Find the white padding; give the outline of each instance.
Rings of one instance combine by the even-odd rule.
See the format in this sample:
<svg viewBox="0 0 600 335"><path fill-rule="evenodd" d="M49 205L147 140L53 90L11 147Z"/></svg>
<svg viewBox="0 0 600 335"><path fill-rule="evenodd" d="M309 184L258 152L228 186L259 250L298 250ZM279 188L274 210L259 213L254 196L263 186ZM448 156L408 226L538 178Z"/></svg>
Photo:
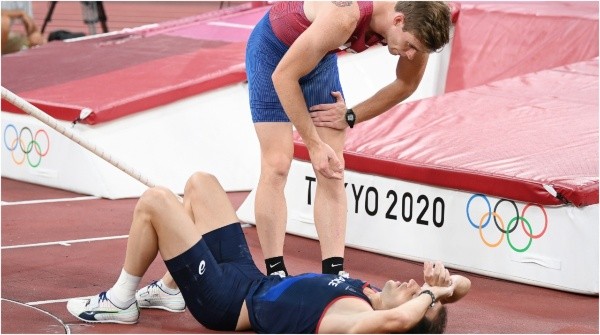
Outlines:
<svg viewBox="0 0 600 335"><path fill-rule="evenodd" d="M177 193L182 193L187 179L195 171L203 171L211 173L218 177L226 191L250 190L254 185L259 173L259 157L258 142L250 116L246 85L240 83L115 120L92 126L77 124L72 129L113 156L139 171L160 185L165 186ZM6 177L87 194L109 198L137 197L146 189L144 185L30 116L3 112L2 117L3 140L2 153L2 175ZM27 126L34 134L40 129L47 131L50 148L37 167L32 167L25 159L22 163L23 150L6 143L15 141L13 127L19 131ZM35 150L28 153L35 166L38 159ZM31 138L23 138L25 150ZM62 123L70 127L68 122Z"/></svg>
<svg viewBox="0 0 600 335"><path fill-rule="evenodd" d="M598 294L598 274L599 268L598 227L599 213L597 204L579 208L572 206L543 207L519 202L512 203L506 200L454 190L439 188L393 179L347 171L345 179L348 202L347 245L353 247L414 261L441 260L451 268L477 273L503 279L584 294ZM311 164L294 159L285 191L288 207L287 232L311 238L317 239L313 216L313 206L316 183ZM253 191L238 210L238 215L243 222L255 224ZM498 225L506 227L510 222L509 238L498 230L492 219L487 224L488 202L492 212L497 203L496 213ZM531 232L526 224L521 223L513 230L516 220L509 222L517 215L521 215L526 207L524 217L531 226ZM530 238L525 233L525 228L529 232Z"/></svg>

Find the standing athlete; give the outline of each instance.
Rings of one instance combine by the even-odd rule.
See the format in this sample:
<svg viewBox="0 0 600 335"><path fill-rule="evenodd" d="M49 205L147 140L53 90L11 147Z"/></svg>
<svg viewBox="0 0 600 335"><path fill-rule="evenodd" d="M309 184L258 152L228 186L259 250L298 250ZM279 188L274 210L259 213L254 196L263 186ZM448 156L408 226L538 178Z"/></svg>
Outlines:
<svg viewBox="0 0 600 335"><path fill-rule="evenodd" d="M317 179L314 213L315 224L320 243L323 273L344 274L344 257L347 202L343 177L344 164L343 153L346 129L381 114L411 95L419 85L427 63L429 53L436 51L449 42L451 19L450 8L444 2L424 1L389 2L383 1L334 1L328 2L316 1L294 2L276 2L254 29L248 41L246 58L251 112L261 151L261 171L255 197L255 219L268 274L287 275L283 254L287 217L287 210L284 190L293 157L292 131L294 126L307 147ZM377 44L387 45L390 54L397 57L396 79L368 99L349 109L345 103L338 72L337 55L338 51L361 52Z"/></svg>

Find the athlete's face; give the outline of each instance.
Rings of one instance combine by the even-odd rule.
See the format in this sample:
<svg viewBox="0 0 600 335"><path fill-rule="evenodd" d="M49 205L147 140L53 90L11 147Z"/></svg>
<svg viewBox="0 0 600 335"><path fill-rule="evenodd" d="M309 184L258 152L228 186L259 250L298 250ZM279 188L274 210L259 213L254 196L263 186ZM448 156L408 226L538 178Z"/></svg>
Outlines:
<svg viewBox="0 0 600 335"><path fill-rule="evenodd" d="M411 61L417 53L426 53L428 52L419 40L411 33L403 30L404 24L404 15L401 13L397 13L394 17L393 24L389 29L386 37L386 41L388 45L388 49L391 54L407 58Z"/></svg>
<svg viewBox="0 0 600 335"><path fill-rule="evenodd" d="M421 288L412 278L409 282L401 282L397 281L389 280L384 286L381 293L382 304L388 308L393 308L398 306L412 299L417 296L420 292Z"/></svg>

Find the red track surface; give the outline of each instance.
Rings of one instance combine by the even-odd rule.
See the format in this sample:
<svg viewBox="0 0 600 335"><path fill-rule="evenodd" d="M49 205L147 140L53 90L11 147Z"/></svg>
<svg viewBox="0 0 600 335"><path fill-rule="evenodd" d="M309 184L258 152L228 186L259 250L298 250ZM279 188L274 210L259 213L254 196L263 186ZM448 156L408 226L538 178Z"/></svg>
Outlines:
<svg viewBox="0 0 600 335"><path fill-rule="evenodd" d="M24 246L30 244L121 236L127 234L136 199L114 200L87 198L80 201L40 202L45 199L60 199L81 197L81 195L2 178L2 221L1 226L2 264L1 317L2 333L131 333L214 333L197 323L189 313L170 313L158 310L142 310L138 325L85 324L67 313L65 299L96 294L110 287L116 279L122 266L126 244L126 238L47 245ZM598 297L579 295L493 279L478 275L466 274L472 281L472 289L469 295L457 304L449 305L447 333L599 333ZM421 265L415 263L353 249L346 249L347 269L352 275L382 286L387 279L407 280L411 278L422 281ZM316 241L290 235L286 241L286 262L292 274L320 271L319 247ZM244 228L250 248L260 268L264 266L255 227ZM157 258L142 282L146 283L161 276L165 268L161 260ZM237 209L248 193L231 193L230 198Z"/></svg>
<svg viewBox="0 0 600 335"><path fill-rule="evenodd" d="M247 1L129 1L103 1L109 31L117 31L127 28L133 28L148 24L163 22L201 14L207 12L243 4ZM59 30L65 30L89 34L89 28L85 23L81 4L77 1L59 1L56 6L50 21L47 25L44 36L48 37L49 32ZM41 29L49 9L51 1L33 1L33 14L36 24ZM101 26L98 22L95 26L97 34L102 32Z"/></svg>
<svg viewBox="0 0 600 335"><path fill-rule="evenodd" d="M38 245L42 243L123 236L127 234L136 199L114 200L87 198L81 201L41 202L46 199L60 199L81 197L81 195L2 178L1 193L2 204L1 219L1 333L215 333L198 324L189 313L170 313L158 310L143 310L138 325L85 324L67 313L65 299L96 294L112 285L121 271L127 239L123 238L84 242ZM505 281L466 273L473 283L471 293L457 304L449 306L447 333L599 333L598 297L573 294ZM219 8L221 2L149 2L136 2L133 8L129 2L105 2L110 31L192 15ZM351 274L381 287L387 279L407 280L412 277L422 282L421 264L352 249L346 249L347 269ZM292 274L321 271L318 242L290 235L286 241L286 263ZM81 9L78 3L60 2L46 32L58 29L88 32L82 21ZM250 248L260 269L264 267L255 227L244 228ZM143 283L159 278L166 268L158 258L143 279ZM34 15L37 24L41 27L49 2L34 2ZM231 193L230 197L236 208L242 203L247 193Z"/></svg>

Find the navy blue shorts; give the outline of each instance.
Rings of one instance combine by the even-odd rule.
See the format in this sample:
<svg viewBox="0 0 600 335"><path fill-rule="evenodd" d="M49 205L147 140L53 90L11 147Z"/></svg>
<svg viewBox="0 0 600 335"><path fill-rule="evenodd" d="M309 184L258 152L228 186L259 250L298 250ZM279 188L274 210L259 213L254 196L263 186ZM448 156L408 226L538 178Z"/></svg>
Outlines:
<svg viewBox="0 0 600 335"><path fill-rule="evenodd" d="M289 48L274 35L269 19L269 11L255 27L249 38L246 51L246 68L249 86L249 92L250 106L253 122L290 122L283 108L276 93L271 77L276 67ZM325 56L313 71L301 78L299 82L308 107L324 103L333 103L337 100L330 93L336 91L342 92L337 63L337 55L333 53Z"/></svg>
<svg viewBox="0 0 600 335"><path fill-rule="evenodd" d="M180 289L189 310L196 320L209 329L224 331L234 331L236 327L242 305L251 285L266 276L255 266L240 224L234 223L205 234L200 241L191 248L175 258L165 261L166 266Z"/></svg>

